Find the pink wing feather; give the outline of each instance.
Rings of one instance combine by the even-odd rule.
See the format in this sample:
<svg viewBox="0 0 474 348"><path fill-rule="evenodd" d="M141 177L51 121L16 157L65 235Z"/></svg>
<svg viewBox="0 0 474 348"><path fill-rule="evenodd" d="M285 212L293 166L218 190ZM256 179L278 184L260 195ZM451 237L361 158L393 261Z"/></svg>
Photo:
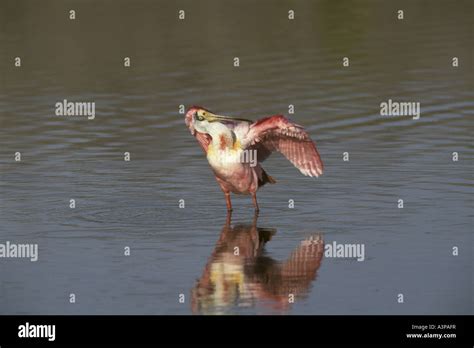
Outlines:
<svg viewBox="0 0 474 348"><path fill-rule="evenodd" d="M310 138L302 126L296 124L290 121L282 115L274 115L259 120L252 124L245 138L245 147L251 149L256 149L259 162L263 161L270 156L272 152L277 151L281 152L301 173L307 176L315 176L317 177L323 173L323 164L315 144Z"/></svg>

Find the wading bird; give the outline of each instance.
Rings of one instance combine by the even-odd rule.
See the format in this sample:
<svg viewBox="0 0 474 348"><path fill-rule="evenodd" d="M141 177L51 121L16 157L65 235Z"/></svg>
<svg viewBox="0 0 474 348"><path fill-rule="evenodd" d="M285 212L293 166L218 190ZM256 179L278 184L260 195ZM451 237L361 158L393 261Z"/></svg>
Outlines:
<svg viewBox="0 0 474 348"><path fill-rule="evenodd" d="M260 163L270 156L272 152L277 151L283 154L305 176L317 177L323 173L323 164L315 145L301 125L297 125L282 115L276 115L263 118L255 122L247 119L217 115L202 107L192 106L185 115L185 122L191 132L195 137L206 154L208 161L225 196L228 211L232 211L230 193L251 194L255 211L259 210L256 195L257 190L267 183L276 183L274 179L264 171Z"/></svg>

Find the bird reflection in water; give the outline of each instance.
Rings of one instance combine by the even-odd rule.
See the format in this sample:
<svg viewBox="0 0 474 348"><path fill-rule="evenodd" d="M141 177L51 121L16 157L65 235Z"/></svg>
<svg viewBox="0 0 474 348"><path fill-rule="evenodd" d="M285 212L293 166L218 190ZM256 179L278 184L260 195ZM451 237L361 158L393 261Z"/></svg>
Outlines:
<svg viewBox="0 0 474 348"><path fill-rule="evenodd" d="M314 235L301 242L284 262L277 261L270 257L265 255L264 246L276 234L276 229L257 227L257 214L254 218L252 224L239 224L231 225L231 216L229 213L219 239L200 278L192 291L192 312L196 314L229 314L248 307L259 307L264 312L285 314L289 309L292 303L292 298L296 302L307 294L311 284L315 280L324 252L324 243L321 235Z"/></svg>

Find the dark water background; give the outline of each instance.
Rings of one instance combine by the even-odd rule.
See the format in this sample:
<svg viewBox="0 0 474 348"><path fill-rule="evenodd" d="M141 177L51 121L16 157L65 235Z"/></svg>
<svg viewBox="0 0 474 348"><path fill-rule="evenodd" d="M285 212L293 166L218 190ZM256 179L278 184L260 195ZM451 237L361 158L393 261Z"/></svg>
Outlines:
<svg viewBox="0 0 474 348"><path fill-rule="evenodd" d="M0 313L89 314L289 313L294 314L472 314L473 152L473 108L472 33L473 1L198 1L2 1L0 7L0 242L39 243L39 261L0 259ZM263 165L279 182L258 192L262 210L255 224L250 197L235 197L231 227L226 225L225 201L195 140L189 134L178 111L178 105L204 105L215 112L254 119L276 113L288 114L288 104L296 105L293 119L305 127L317 144L326 168L324 176L316 180L304 177L278 154ZM325 258L314 248L297 247L305 240L318 235L327 243L364 243L365 261ZM96 102L96 119L55 117L54 104L63 100ZM421 102L421 119L379 116L380 102L391 100ZM297 292L296 304L284 304L288 292ZM246 254L236 259L231 252L236 244ZM186 20L178 21L178 9L186 9ZM22 57L22 68L13 67L13 58ZM405 20L397 21L396 10L405 10ZM295 21L287 20L288 9L296 10ZM67 19L70 8L76 9L76 21ZM350 57L350 68L342 68L342 57ZM131 57L132 67L122 67L125 56ZM405 304L396 303L398 293L404 293ZM452 57L459 57L459 68L452 68ZM13 161L16 151L22 152L22 162ZM131 162L123 161L123 152L131 152ZM233 57L240 57L240 68L233 67ZM124 246L131 246L131 256L124 257ZM180 292L187 296L184 304L177 302ZM343 162L342 153L350 152L350 162ZM186 209L178 209L178 200L185 199ZM76 294L76 304L68 303L70 293ZM452 162L452 152L459 152L459 162ZM452 246L459 246L459 256L452 256ZM76 199L76 209L69 209L70 198ZM404 209L397 209L398 198L404 199ZM295 200L295 209L288 209L288 199Z"/></svg>

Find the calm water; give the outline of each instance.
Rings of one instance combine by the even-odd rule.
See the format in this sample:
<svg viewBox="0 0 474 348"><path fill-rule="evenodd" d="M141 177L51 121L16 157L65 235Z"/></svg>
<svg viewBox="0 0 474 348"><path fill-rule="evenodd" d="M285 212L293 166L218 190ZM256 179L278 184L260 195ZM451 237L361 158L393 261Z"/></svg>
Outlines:
<svg viewBox="0 0 474 348"><path fill-rule="evenodd" d="M193 313L292 314L472 314L473 150L474 81L472 67L472 1L277 1L202 1L126 1L74 2L66 1L2 1L0 8L1 71L0 98L0 242L39 243L39 260L0 259L0 313L69 314L189 314ZM288 113L288 104L296 105L293 119L304 126L316 141L327 171L317 181L303 176L282 157L274 154L263 166L279 183L259 190L260 216L255 219L249 196L235 197L232 221L227 220L224 199L198 145L188 131L178 110L178 105L204 105L215 112L256 119L274 113ZM96 119L55 117L55 103L63 100L96 102ZM389 100L421 102L421 119L379 116L381 102ZM324 257L322 243L364 243L365 261ZM406 10L403 22L395 19L398 8ZM177 9L186 9L186 20L177 20ZM13 58L22 57L22 68L13 67ZM76 21L67 19L70 8L76 9ZM131 68L123 68L123 57L131 57ZM288 9L295 9L295 21L287 20ZM350 57L350 67L342 68L342 57ZM452 56L459 57L459 68L452 68ZM131 162L123 161L123 152L131 152ZM233 67L233 57L240 57L240 68ZM22 154L22 162L14 162L15 151ZM76 209L69 209L69 199L76 199ZM397 209L397 199L404 199L404 209ZM295 294L295 303L288 304L288 293ZM69 304L70 293L76 294L76 304ZM131 256L123 256L125 246L131 247ZM349 152L350 162L342 161L343 152ZM452 152L459 152L459 161L452 162ZM185 199L185 210L177 207L180 199ZM396 303L399 294L404 294L404 304ZM295 209L288 209L288 200L294 199ZM452 256L453 246L459 247L459 256ZM178 303L179 294L185 294L185 303ZM237 245L241 255L233 255Z"/></svg>

